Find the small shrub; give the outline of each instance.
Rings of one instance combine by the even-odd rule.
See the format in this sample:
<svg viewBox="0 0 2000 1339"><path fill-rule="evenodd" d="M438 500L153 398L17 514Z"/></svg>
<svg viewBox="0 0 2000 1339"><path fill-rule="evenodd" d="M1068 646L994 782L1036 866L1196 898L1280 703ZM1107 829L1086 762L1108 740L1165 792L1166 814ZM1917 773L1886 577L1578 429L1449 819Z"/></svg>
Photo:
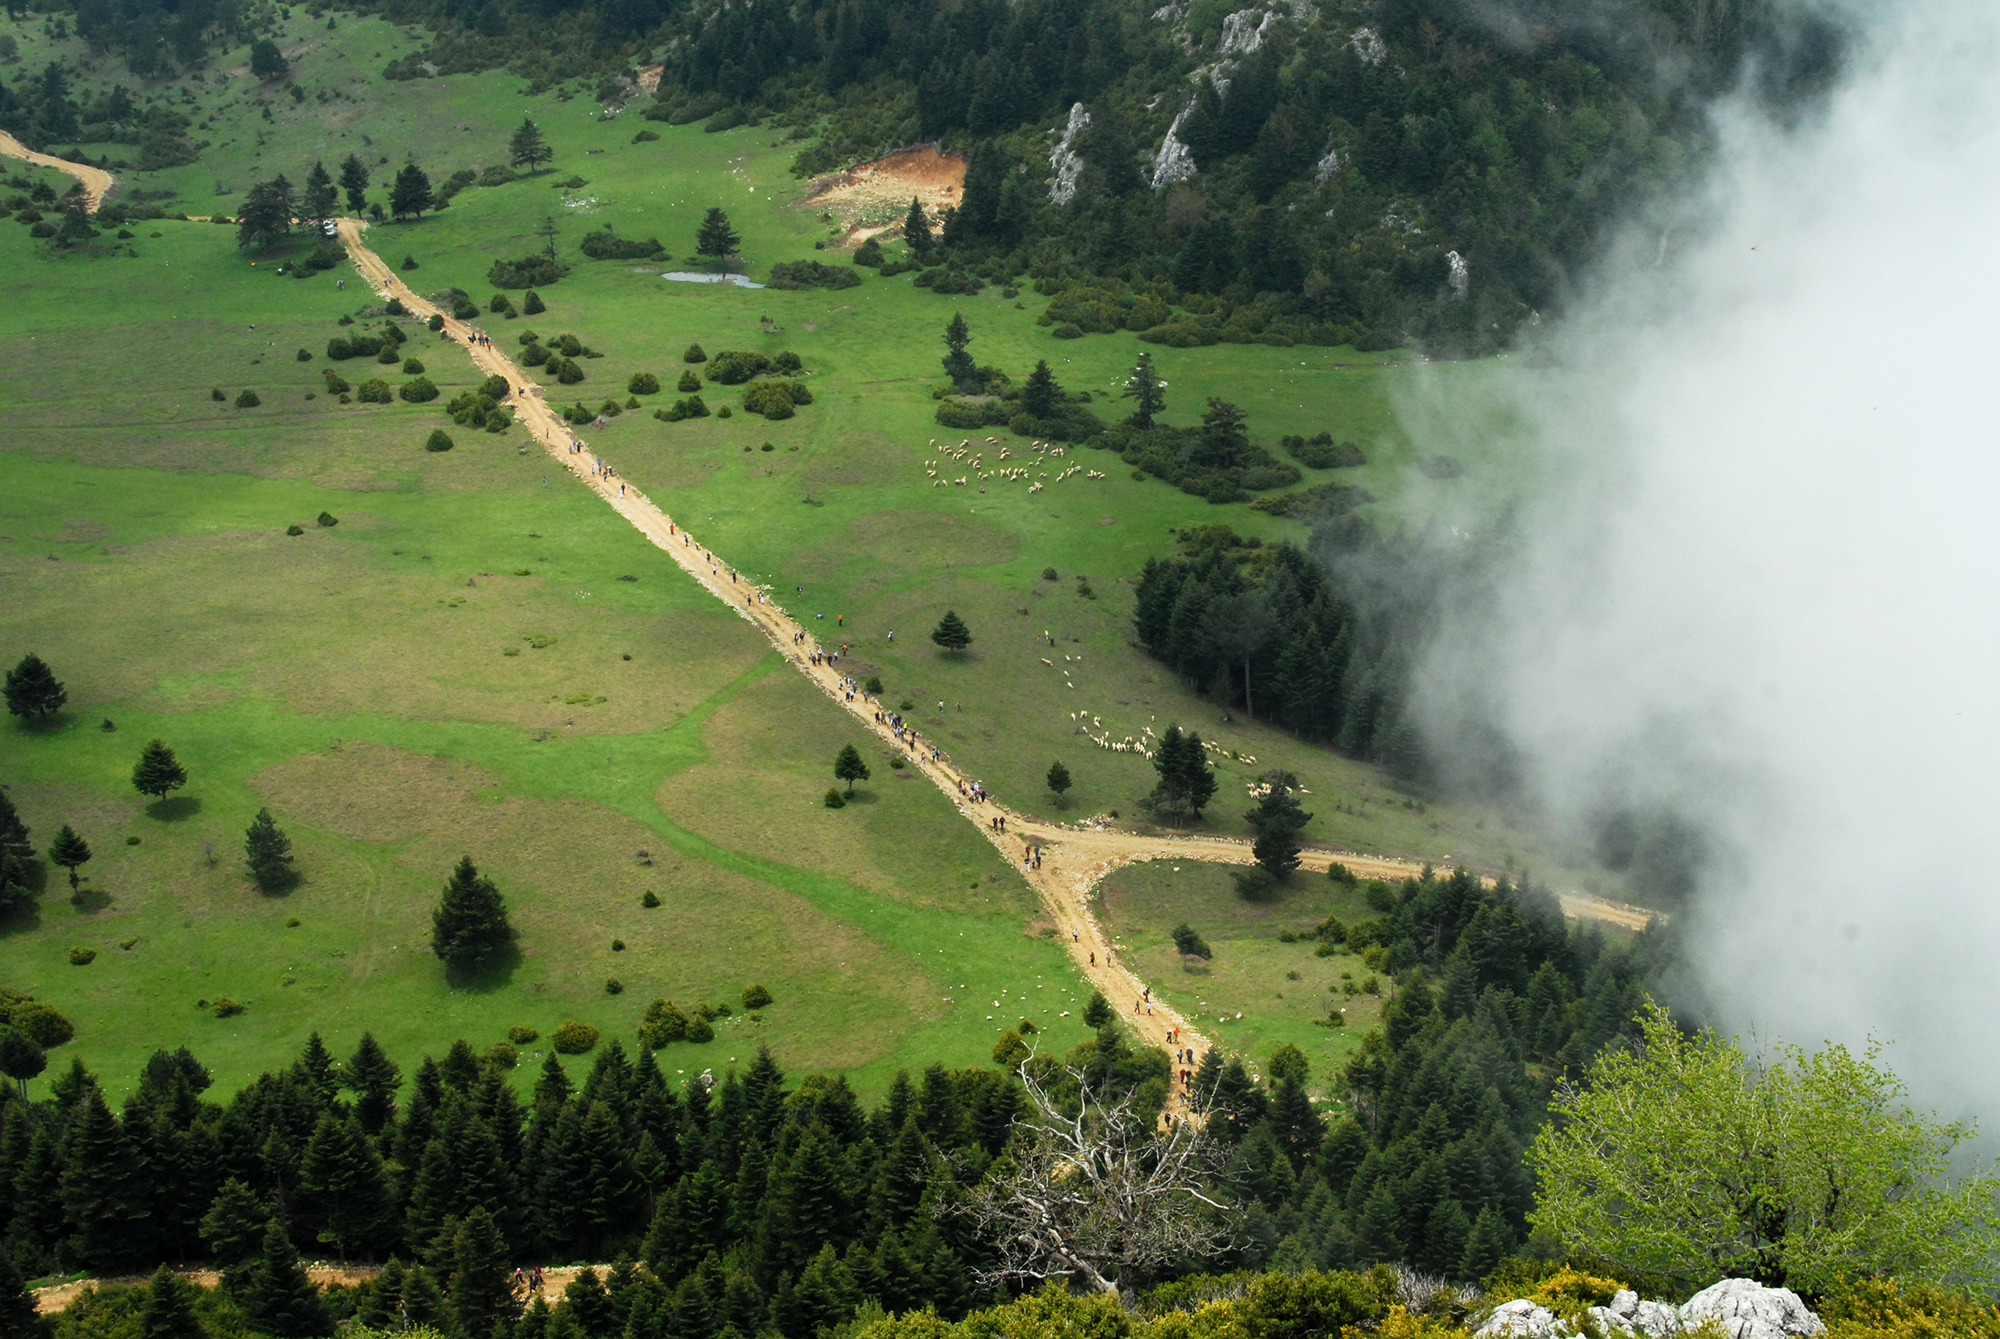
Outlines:
<svg viewBox="0 0 2000 1339"><path fill-rule="evenodd" d="M420 267L412 254L406 254L400 266L401 270L406 272L415 270Z"/></svg>
<svg viewBox="0 0 2000 1339"><path fill-rule="evenodd" d="M395 365L401 361L401 355L399 351L399 345L392 341L385 341L376 356L376 361L383 365Z"/></svg>
<svg viewBox="0 0 2000 1339"><path fill-rule="evenodd" d="M781 290L801 290L813 288L844 289L859 286L862 278L853 269L830 265L811 260L777 263L770 271L769 287Z"/></svg>
<svg viewBox="0 0 2000 1339"><path fill-rule="evenodd" d="M329 512L323 510L316 518L316 523L323 528L332 528L339 524L339 520Z"/></svg>
<svg viewBox="0 0 2000 1339"><path fill-rule="evenodd" d="M522 309L523 314L528 315L540 314L546 311L546 307L536 291L530 289L525 293Z"/></svg>
<svg viewBox="0 0 2000 1339"><path fill-rule="evenodd" d="M389 316L399 317L407 314L407 309L399 298L391 297L385 304L384 310Z"/></svg>
<svg viewBox="0 0 2000 1339"><path fill-rule="evenodd" d="M560 384L569 385L581 383L586 379L583 370L573 359L563 358L559 366L551 359L550 367L557 373L557 379Z"/></svg>
<svg viewBox="0 0 2000 1339"><path fill-rule="evenodd" d="M642 896L641 901L642 908L655 909L661 905L661 901L655 892L648 889Z"/></svg>
<svg viewBox="0 0 2000 1339"><path fill-rule="evenodd" d="M773 443L766 441L759 447L760 451L769 453L775 451L775 447Z"/></svg>
<svg viewBox="0 0 2000 1339"><path fill-rule="evenodd" d="M891 758L890 767L894 770L904 770L906 763L904 758L900 756L896 756Z"/></svg>
<svg viewBox="0 0 2000 1339"><path fill-rule="evenodd" d="M690 345L684 352L683 357L684 363L697 364L707 361L707 355L699 344L695 343Z"/></svg>
<svg viewBox="0 0 2000 1339"><path fill-rule="evenodd" d="M424 449L429 452L444 452L452 450L455 444L452 438L441 429L434 429L429 435L424 444Z"/></svg>
<svg viewBox="0 0 2000 1339"><path fill-rule="evenodd" d="M705 1044L714 1040L714 1030L707 1018L698 1014L689 1019L686 1028L685 1041L696 1044Z"/></svg>
<svg viewBox="0 0 2000 1339"><path fill-rule="evenodd" d="M837 787L830 787L825 794L823 801L826 808L833 809L840 809L846 806L847 800Z"/></svg>
<svg viewBox="0 0 2000 1339"><path fill-rule="evenodd" d="M796 352L786 350L775 355L772 364L773 370L788 376L795 376L802 372L802 360Z"/></svg>
<svg viewBox="0 0 2000 1339"><path fill-rule="evenodd" d="M677 391L683 394L698 392L703 384L699 376L690 368L682 373L677 384Z"/></svg>
<svg viewBox="0 0 2000 1339"><path fill-rule="evenodd" d="M1238 895L1247 901L1259 902L1267 900L1275 894L1278 888L1278 879L1262 866L1253 866L1247 869L1236 872L1233 877Z"/></svg>
<svg viewBox="0 0 2000 1339"><path fill-rule="evenodd" d="M507 1037L508 1041L517 1046L525 1046L539 1039L540 1034L536 1028L523 1025L516 1025L508 1028Z"/></svg>
<svg viewBox="0 0 2000 1339"><path fill-rule="evenodd" d="M414 357L403 359L402 372L406 375L418 376L425 373L426 369L422 361Z"/></svg>
<svg viewBox="0 0 2000 1339"><path fill-rule="evenodd" d="M870 676L864 683L864 690L871 694L879 697L884 691L884 685L879 676Z"/></svg>
<svg viewBox="0 0 2000 1339"><path fill-rule="evenodd" d="M444 325L444 317L438 313L434 313L426 322L427 328L434 333L442 332Z"/></svg>
<svg viewBox="0 0 2000 1339"><path fill-rule="evenodd" d="M261 404L261 400L254 391L246 388L238 394L234 402L235 406L239 408L248 408L257 407Z"/></svg>
<svg viewBox="0 0 2000 1339"><path fill-rule="evenodd" d="M294 359L299 362L308 362L312 360L314 355L308 350L302 347L298 349Z"/></svg>
<svg viewBox="0 0 2000 1339"><path fill-rule="evenodd" d="M613 952L623 952L627 946L621 938L613 938L611 948Z"/></svg>
<svg viewBox="0 0 2000 1339"><path fill-rule="evenodd" d="M1045 581L1054 582L1059 579L1059 575L1057 571L1052 565L1044 569L1041 575Z"/></svg>
<svg viewBox="0 0 2000 1339"><path fill-rule="evenodd" d="M1077 339L1083 337L1084 331L1075 324L1063 323L1055 327L1052 331L1053 336L1060 339Z"/></svg>
<svg viewBox="0 0 2000 1339"><path fill-rule="evenodd" d="M397 395L406 402L414 404L429 402L439 397L440 393L437 387L424 376L418 376L398 389Z"/></svg>
<svg viewBox="0 0 2000 1339"><path fill-rule="evenodd" d="M613 977L606 980L604 988L606 993L612 995L622 994L623 988L622 984L617 978Z"/></svg>
<svg viewBox="0 0 2000 1339"><path fill-rule="evenodd" d="M635 396L657 394L660 389L658 378L650 372L635 372L628 381L628 393Z"/></svg>
<svg viewBox="0 0 2000 1339"><path fill-rule="evenodd" d="M555 1050L561 1054L576 1055L587 1053L596 1045L599 1035L598 1030L590 1024L570 1020L560 1025L552 1035L551 1042Z"/></svg>
<svg viewBox="0 0 2000 1339"><path fill-rule="evenodd" d="M603 230L587 235L579 245L584 255L594 260L613 260L630 259L663 260L668 259L665 249L656 237L642 241L618 238L607 225Z"/></svg>
<svg viewBox="0 0 2000 1339"><path fill-rule="evenodd" d="M285 533L289 536L296 537L305 533L302 527L295 523L287 526Z"/></svg>
<svg viewBox="0 0 2000 1339"><path fill-rule="evenodd" d="M752 351L724 351L717 354L707 374L709 380L725 385L742 384L771 370L771 361L763 355Z"/></svg>
<svg viewBox="0 0 2000 1339"><path fill-rule="evenodd" d="M211 400L219 402L225 402L228 398L225 393L221 389L217 388L211 390Z"/></svg>
<svg viewBox="0 0 2000 1339"><path fill-rule="evenodd" d="M502 314L512 310L512 304L505 293L496 292L489 301L488 312L495 314Z"/></svg>
<svg viewBox="0 0 2000 1339"><path fill-rule="evenodd" d="M321 371L328 394L343 394L350 390L350 384L330 367Z"/></svg>
<svg viewBox="0 0 2000 1339"><path fill-rule="evenodd" d="M485 1059L504 1069L514 1068L518 1063L518 1052L513 1044L505 1042L494 1044L485 1055Z"/></svg>
<svg viewBox="0 0 2000 1339"><path fill-rule="evenodd" d="M745 1009L761 1009L773 1003L773 996L762 984L752 984L745 987L741 997Z"/></svg>
<svg viewBox="0 0 2000 1339"><path fill-rule="evenodd" d="M226 1018L241 1015L247 1007L242 1003L230 997L222 997L212 1002L209 1006L214 1015L219 1018Z"/></svg>
<svg viewBox="0 0 2000 1339"><path fill-rule="evenodd" d="M68 959L71 964L80 966L89 965L96 958L96 950L85 947L71 947L68 951Z"/></svg>
<svg viewBox="0 0 2000 1339"><path fill-rule="evenodd" d="M557 282L568 269L540 253L512 261L496 260L489 268L486 279L492 287L502 289L530 289L524 300L523 312L532 315L542 311L533 289Z"/></svg>
<svg viewBox="0 0 2000 1339"><path fill-rule="evenodd" d="M637 132L632 141L634 144L659 141L659 134L648 129Z"/></svg>
<svg viewBox="0 0 2000 1339"><path fill-rule="evenodd" d="M880 269L883 264L884 256L879 241L874 237L870 237L858 247L852 259L853 265Z"/></svg>
<svg viewBox="0 0 2000 1339"><path fill-rule="evenodd" d="M724 405L717 411L716 416L720 419L727 419L733 416L731 406Z"/></svg>

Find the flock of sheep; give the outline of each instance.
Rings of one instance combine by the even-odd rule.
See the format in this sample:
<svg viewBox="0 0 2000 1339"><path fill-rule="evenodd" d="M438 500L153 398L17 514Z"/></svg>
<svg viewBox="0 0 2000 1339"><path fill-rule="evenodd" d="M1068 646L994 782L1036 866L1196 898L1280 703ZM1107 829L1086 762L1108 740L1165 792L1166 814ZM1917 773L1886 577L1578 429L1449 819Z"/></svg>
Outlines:
<svg viewBox="0 0 2000 1339"><path fill-rule="evenodd" d="M1044 489L1044 481L1060 483L1080 473L1089 479L1103 479L1107 475L1097 470L1084 471L1082 465L1072 465L1059 471L1052 480L1046 471L1035 471L1023 466L998 467L990 471L982 470L983 451L966 438L956 446L943 446L937 459L924 460L923 465L934 487L974 485L994 478L1006 483L1033 478L1027 491L1031 495ZM1040 463L1063 457L1068 447L1036 441L1031 449L1041 455ZM953 478L939 475L947 458L956 463L964 463L969 455L971 473ZM986 446L997 448L999 461L1012 459L1011 451L996 438L990 436L985 439ZM939 446L937 439L931 439L929 445L934 448Z"/></svg>

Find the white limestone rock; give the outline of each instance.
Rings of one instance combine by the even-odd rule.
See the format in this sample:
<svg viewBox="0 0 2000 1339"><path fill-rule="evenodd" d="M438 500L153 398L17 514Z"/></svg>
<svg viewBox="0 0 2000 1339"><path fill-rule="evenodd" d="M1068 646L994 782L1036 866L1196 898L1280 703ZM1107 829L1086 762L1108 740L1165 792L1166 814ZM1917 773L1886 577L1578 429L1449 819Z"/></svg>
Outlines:
<svg viewBox="0 0 2000 1339"><path fill-rule="evenodd" d="M1474 1333L1482 1339L1557 1339L1565 1333L1554 1314L1547 1309L1525 1299L1517 1299L1496 1308Z"/></svg>
<svg viewBox="0 0 2000 1339"><path fill-rule="evenodd" d="M1767 1287L1749 1279L1724 1279L1692 1297L1678 1310L1682 1328L1691 1329L1711 1320L1717 1322L1728 1339L1802 1339L1823 1334L1825 1326L1790 1289Z"/></svg>

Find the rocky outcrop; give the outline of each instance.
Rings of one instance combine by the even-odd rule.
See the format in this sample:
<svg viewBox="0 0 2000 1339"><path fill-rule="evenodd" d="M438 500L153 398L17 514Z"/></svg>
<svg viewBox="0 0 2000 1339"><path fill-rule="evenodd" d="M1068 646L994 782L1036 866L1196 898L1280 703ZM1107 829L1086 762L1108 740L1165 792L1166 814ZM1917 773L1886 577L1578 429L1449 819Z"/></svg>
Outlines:
<svg viewBox="0 0 2000 1339"><path fill-rule="evenodd" d="M1747 1279L1727 1279L1701 1291L1679 1308L1655 1301L1643 1301L1631 1290L1619 1290L1609 1305L1589 1309L1589 1320L1605 1333L1668 1339L1713 1322L1728 1339L1810 1339L1825 1332L1821 1320L1789 1289L1770 1288ZM1578 1332L1545 1307L1525 1298L1498 1306L1475 1332L1486 1339L1569 1339Z"/></svg>

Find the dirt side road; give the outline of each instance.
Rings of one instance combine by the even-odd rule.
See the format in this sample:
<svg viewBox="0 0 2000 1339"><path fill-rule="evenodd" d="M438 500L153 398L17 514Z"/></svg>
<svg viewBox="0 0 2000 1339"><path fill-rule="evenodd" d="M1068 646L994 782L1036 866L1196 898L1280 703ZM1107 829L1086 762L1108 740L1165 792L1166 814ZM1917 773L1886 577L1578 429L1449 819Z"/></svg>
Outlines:
<svg viewBox="0 0 2000 1339"><path fill-rule="evenodd" d="M0 130L0 155L20 159L36 165L55 169L76 177L83 185L88 201L90 212L95 213L102 205L105 197L116 184L115 176L105 170L71 162L30 150L11 134Z"/></svg>

